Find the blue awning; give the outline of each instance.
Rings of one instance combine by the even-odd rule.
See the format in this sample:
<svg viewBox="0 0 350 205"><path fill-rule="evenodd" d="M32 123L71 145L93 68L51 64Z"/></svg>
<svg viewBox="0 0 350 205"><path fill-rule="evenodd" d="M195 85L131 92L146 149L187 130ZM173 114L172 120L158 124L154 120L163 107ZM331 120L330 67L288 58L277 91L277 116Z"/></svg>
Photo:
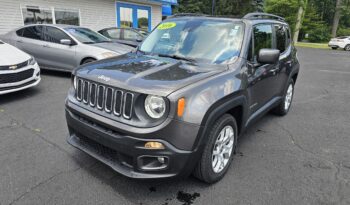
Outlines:
<svg viewBox="0 0 350 205"><path fill-rule="evenodd" d="M177 0L151 0L153 1L161 3L167 5L178 5L178 4Z"/></svg>
<svg viewBox="0 0 350 205"><path fill-rule="evenodd" d="M162 5L162 15L165 16L171 16L172 14L172 8L170 4L164 4L166 5Z"/></svg>

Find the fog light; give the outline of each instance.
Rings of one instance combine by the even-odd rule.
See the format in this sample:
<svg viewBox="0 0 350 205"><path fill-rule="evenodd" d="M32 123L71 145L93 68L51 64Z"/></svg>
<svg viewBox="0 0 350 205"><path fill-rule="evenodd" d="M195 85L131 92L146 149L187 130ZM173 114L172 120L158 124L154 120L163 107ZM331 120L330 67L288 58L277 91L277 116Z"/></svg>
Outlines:
<svg viewBox="0 0 350 205"><path fill-rule="evenodd" d="M166 163L165 162L165 158L163 157L158 157L158 161L162 164Z"/></svg>
<svg viewBox="0 0 350 205"><path fill-rule="evenodd" d="M145 143L144 147L147 149L164 149L164 145L162 143L158 142L149 142Z"/></svg>

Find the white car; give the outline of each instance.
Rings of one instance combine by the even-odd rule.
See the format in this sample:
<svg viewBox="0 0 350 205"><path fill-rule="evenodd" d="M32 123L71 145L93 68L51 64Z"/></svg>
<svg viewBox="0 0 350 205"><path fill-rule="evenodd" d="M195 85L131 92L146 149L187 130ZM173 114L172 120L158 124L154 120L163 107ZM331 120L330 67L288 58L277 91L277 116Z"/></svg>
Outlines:
<svg viewBox="0 0 350 205"><path fill-rule="evenodd" d="M20 50L15 47L0 41L0 94L4 94L21 90L34 86L35 86L39 83L41 79L40 74L40 69L37 63L33 57L26 53Z"/></svg>
<svg viewBox="0 0 350 205"><path fill-rule="evenodd" d="M336 49L341 48L347 51L350 51L350 36L341 36L343 37L332 38L329 43L328 46L335 50Z"/></svg>

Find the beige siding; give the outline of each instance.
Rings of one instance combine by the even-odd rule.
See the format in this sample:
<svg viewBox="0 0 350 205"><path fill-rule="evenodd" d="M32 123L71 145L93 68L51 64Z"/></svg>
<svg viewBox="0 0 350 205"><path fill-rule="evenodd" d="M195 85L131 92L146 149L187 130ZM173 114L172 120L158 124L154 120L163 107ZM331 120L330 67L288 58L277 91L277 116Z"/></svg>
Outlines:
<svg viewBox="0 0 350 205"><path fill-rule="evenodd" d="M114 0L0 0L0 35L18 27L23 26L22 12L19 7L28 5L33 6L51 7L71 9L79 9L81 17L80 22L82 26L88 27L94 30L98 30L107 27L116 26L116 9ZM137 4L152 6L152 28L158 24L161 20L162 16L161 11L161 6L156 4L148 4L138 3L140 1L136 0L132 2L136 2Z"/></svg>

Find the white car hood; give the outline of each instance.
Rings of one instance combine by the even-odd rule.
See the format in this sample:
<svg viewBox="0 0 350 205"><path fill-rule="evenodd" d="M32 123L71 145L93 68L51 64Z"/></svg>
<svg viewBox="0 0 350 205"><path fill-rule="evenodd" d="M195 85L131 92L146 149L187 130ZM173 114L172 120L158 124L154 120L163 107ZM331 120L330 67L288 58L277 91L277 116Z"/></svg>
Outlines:
<svg viewBox="0 0 350 205"><path fill-rule="evenodd" d="M31 56L24 52L20 50L15 47L8 44L4 43L0 41L0 66L5 66L18 64L30 59Z"/></svg>
<svg viewBox="0 0 350 205"><path fill-rule="evenodd" d="M110 43L102 43L92 44L92 46L94 46L106 49L120 54L123 54L131 52L134 48L126 45L113 42L108 42Z"/></svg>

